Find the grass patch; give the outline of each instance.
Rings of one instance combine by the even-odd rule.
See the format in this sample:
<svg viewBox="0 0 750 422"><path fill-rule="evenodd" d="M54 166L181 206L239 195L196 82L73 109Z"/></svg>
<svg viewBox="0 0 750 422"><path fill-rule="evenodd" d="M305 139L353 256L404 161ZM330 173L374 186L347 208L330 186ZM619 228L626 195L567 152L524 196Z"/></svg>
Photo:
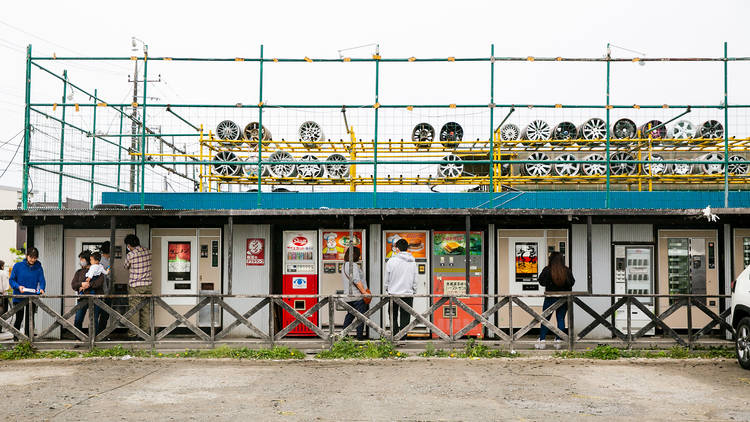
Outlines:
<svg viewBox="0 0 750 422"><path fill-rule="evenodd" d="M600 345L594 348L581 351L559 351L555 353L555 357L568 359L581 358L605 360L614 360L622 358L649 358L653 359L664 358L676 359L699 358L711 359L714 358L734 358L735 354L734 349L729 347L713 347L702 349L695 349L691 351L687 348L679 346L675 346L666 350L637 350L621 349L607 345Z"/></svg>
<svg viewBox="0 0 750 422"><path fill-rule="evenodd" d="M180 358L184 357L207 358L261 359L303 359L305 356L301 351L284 347L276 347L269 349L252 350L245 347L241 348L231 348L227 346L221 346L215 349L205 350L187 350L181 353L165 353L142 350L133 350L125 349L120 344L108 349L95 348L90 351L75 351L61 350L39 351L27 342L20 342L11 348L0 351L0 360L45 359L91 358L106 357L115 358L127 356L146 358Z"/></svg>
<svg viewBox="0 0 750 422"><path fill-rule="evenodd" d="M463 358L493 358L514 357L518 357L519 354L504 350L491 349L480 341L473 339L469 339L464 349L460 350L453 349L449 351L441 349L436 349L432 343L428 343L425 347L425 351L419 354L420 357L440 357Z"/></svg>
<svg viewBox="0 0 750 422"><path fill-rule="evenodd" d="M271 360L304 359L305 355L301 351L284 347L274 347L270 349L260 349L254 350L246 347L238 348L232 348L225 345L213 349L201 350L187 350L183 353L169 354L167 355L159 354L159 357L176 357L180 358L184 357L193 358L221 358L244 359Z"/></svg>
<svg viewBox="0 0 750 422"><path fill-rule="evenodd" d="M317 354L315 358L324 359L375 359L398 358L404 358L409 356L405 353L397 351L390 341L383 339L379 341L375 341L357 342L347 336L334 343L330 350L323 351Z"/></svg>

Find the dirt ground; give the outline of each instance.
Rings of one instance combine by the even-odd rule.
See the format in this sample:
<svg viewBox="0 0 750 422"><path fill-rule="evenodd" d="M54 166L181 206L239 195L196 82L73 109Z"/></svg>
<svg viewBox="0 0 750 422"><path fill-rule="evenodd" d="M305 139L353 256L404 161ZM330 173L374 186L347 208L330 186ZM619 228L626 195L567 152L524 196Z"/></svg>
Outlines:
<svg viewBox="0 0 750 422"><path fill-rule="evenodd" d="M561 360L550 358L522 358L485 360L411 359L400 361L315 361L281 362L167 359L127 360L101 359L53 361L49 360L0 363L0 382L3 387L3 417L7 420L316 420L466 420L750 420L750 374L731 360L629 360L611 361Z"/></svg>

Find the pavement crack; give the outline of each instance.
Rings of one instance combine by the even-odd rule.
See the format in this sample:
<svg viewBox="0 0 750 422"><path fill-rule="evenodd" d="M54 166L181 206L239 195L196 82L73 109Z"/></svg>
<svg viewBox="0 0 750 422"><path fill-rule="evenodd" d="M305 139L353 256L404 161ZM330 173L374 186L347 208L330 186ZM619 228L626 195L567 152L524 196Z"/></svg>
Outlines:
<svg viewBox="0 0 750 422"><path fill-rule="evenodd" d="M73 408L91 399L116 390L134 383L161 370L163 368L158 368L145 374L123 383L109 389L92 394L89 395L85 398L71 405L66 407L52 416L49 420L55 419L55 418Z"/></svg>

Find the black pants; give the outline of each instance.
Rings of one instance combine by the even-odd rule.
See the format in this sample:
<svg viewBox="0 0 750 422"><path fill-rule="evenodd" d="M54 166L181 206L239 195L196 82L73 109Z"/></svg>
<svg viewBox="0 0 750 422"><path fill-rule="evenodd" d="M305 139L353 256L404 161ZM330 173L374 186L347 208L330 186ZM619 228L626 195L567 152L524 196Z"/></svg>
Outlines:
<svg viewBox="0 0 750 422"><path fill-rule="evenodd" d="M105 310L100 310L99 314L97 330L97 334L105 329L106 329L109 317L109 315ZM101 300L110 307L112 306L112 298L105 298Z"/></svg>
<svg viewBox="0 0 750 422"><path fill-rule="evenodd" d="M397 330L394 330L394 334L399 332L409 324L411 314L407 310L402 308L401 306L394 302L393 314L394 322L394 327L397 327ZM410 307L413 307L413 297L402 297L401 300Z"/></svg>
<svg viewBox="0 0 750 422"><path fill-rule="evenodd" d="M359 312L364 314L370 306L364 302L365 301L361 299L356 301L346 302L351 306ZM364 324L359 320L357 320L358 324L356 327L357 339L364 339L363 330L364 332ZM347 313L343 325L344 329L351 324L355 320L355 316L351 313Z"/></svg>
<svg viewBox="0 0 750 422"><path fill-rule="evenodd" d="M29 319L30 315L24 311L28 308L28 303L16 312L15 317L14 327L19 331L23 320L25 321L24 328L24 334L29 335L29 324L30 326ZM33 305L32 315L36 310L36 305Z"/></svg>

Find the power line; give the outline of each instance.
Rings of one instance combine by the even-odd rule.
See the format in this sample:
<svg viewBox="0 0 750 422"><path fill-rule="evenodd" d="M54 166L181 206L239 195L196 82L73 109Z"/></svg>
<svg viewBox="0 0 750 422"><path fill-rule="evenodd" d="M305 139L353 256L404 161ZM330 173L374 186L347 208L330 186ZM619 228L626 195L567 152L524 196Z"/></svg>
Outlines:
<svg viewBox="0 0 750 422"><path fill-rule="evenodd" d="M24 143L23 142L19 142L15 152L13 156L6 167L0 175L0 179L6 174L7 170L8 170L15 159L19 150L20 150L20 146Z"/></svg>

